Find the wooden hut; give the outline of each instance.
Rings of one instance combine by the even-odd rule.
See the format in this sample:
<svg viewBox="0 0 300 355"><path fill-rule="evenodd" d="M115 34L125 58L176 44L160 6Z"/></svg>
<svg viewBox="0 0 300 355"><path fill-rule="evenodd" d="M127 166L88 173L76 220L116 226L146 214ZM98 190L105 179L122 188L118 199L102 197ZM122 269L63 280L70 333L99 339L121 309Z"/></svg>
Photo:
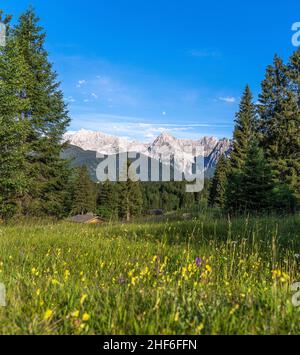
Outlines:
<svg viewBox="0 0 300 355"><path fill-rule="evenodd" d="M104 220L100 217L93 214L87 214L83 215L77 215L69 218L68 221L76 223L91 224L95 224L93 225L99 224L103 224L104 222Z"/></svg>

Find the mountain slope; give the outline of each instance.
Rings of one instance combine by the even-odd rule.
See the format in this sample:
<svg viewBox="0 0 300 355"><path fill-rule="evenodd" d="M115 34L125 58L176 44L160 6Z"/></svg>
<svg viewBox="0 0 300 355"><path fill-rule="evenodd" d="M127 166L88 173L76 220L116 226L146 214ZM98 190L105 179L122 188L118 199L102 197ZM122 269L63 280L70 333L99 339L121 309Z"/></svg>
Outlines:
<svg viewBox="0 0 300 355"><path fill-rule="evenodd" d="M194 161L194 157L192 153L192 149L198 147L203 147L204 161L206 174L209 178L213 173L219 158L223 154L229 155L232 143L230 140L225 138L220 140L214 137L204 137L196 141L178 139L167 133L163 133L151 143L147 144L134 141L130 141L124 138L107 135L101 132L96 132L84 130L76 132L66 133L64 137L64 141L68 141L70 145L62 154L63 158L73 158L72 165L75 166L86 165L93 179L96 179L95 169L100 161L97 157L97 153L101 153L105 155L112 155L129 152L136 152L149 157L153 159L163 161L169 157L170 152L176 156L176 169L180 171L188 171Z"/></svg>

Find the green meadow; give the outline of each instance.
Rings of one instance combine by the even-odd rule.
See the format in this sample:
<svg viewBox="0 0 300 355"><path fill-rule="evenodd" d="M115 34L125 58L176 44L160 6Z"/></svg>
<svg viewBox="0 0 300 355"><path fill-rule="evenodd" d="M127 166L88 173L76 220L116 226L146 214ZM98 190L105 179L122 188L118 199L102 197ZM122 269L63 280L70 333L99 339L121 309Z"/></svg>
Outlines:
<svg viewBox="0 0 300 355"><path fill-rule="evenodd" d="M300 280L299 260L300 248L300 216L232 219L204 215L189 221L179 221L141 222L129 224L109 224L101 226L78 225L54 222L13 224L0 227L0 282L6 285L6 307L0 308L0 334L295 334L300 332L300 308L293 306L291 285Z"/></svg>

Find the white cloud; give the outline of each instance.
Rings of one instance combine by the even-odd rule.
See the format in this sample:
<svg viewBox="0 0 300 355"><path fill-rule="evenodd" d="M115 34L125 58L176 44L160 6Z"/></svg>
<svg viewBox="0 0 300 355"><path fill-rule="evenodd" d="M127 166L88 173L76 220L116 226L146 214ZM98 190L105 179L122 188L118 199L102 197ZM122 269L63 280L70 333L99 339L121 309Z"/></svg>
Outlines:
<svg viewBox="0 0 300 355"><path fill-rule="evenodd" d="M79 80L76 86L78 88L80 88L87 83L86 80Z"/></svg>
<svg viewBox="0 0 300 355"><path fill-rule="evenodd" d="M99 98L97 94L93 93L91 95L94 99L98 99Z"/></svg>
<svg viewBox="0 0 300 355"><path fill-rule="evenodd" d="M178 138L191 139L198 139L202 136L209 136L213 135L209 131L218 127L229 127L227 126L221 126L208 123L180 124L163 122L159 123L151 123L155 120L135 117L122 116L103 113L86 113L84 114L73 116L73 129L79 129L84 128L89 130L98 131L111 135L118 136L125 136L130 138L130 140L135 140L145 142L151 141L163 132L166 131Z"/></svg>
<svg viewBox="0 0 300 355"><path fill-rule="evenodd" d="M219 97L219 100L222 101L226 102L227 103L234 103L236 102L236 98L234 97Z"/></svg>

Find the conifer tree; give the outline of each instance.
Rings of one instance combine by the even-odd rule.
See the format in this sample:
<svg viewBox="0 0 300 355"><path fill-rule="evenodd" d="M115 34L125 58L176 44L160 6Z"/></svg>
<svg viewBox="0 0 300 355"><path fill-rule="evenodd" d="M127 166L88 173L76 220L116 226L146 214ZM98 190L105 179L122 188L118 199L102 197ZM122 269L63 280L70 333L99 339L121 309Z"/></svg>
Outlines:
<svg viewBox="0 0 300 355"><path fill-rule="evenodd" d="M23 201L23 209L27 213L54 215L58 216L63 213L66 194L66 188L70 171L69 170L68 162L60 158L62 147L62 137L69 123L68 111L64 102L62 93L59 88L60 84L48 58L48 54L44 46L46 37L32 8L20 16L19 22L12 32L19 44L22 55L31 75L31 79L26 81L23 93L29 103L28 109L24 111L24 118L28 124L26 167L26 173L29 180L29 189Z"/></svg>
<svg viewBox="0 0 300 355"><path fill-rule="evenodd" d="M253 102L253 97L249 86L247 85L241 100L239 111L236 115L235 126L233 137L233 148L230 154L230 161L231 167L233 171L239 170L244 166L250 143L253 139L255 135L256 127L256 108Z"/></svg>
<svg viewBox="0 0 300 355"><path fill-rule="evenodd" d="M251 144L248 151L244 167L232 174L227 187L226 194L226 210L234 213L257 212L264 212L272 209L272 202L274 183L271 168L264 156L263 150L258 145L257 141L254 140Z"/></svg>
<svg viewBox="0 0 300 355"><path fill-rule="evenodd" d="M143 199L140 182L134 182L130 180L126 182L119 182L119 214L121 218L125 218L128 222L133 216L137 216L141 214L142 210L143 203Z"/></svg>
<svg viewBox="0 0 300 355"><path fill-rule="evenodd" d="M290 116L289 129L291 135L289 145L289 165L292 166L291 172L290 185L295 191L298 199L300 201L300 139L300 48L294 52L290 59L288 67L288 73L290 81L290 88L292 92L295 103L293 104L295 112L293 112L292 120Z"/></svg>
<svg viewBox="0 0 300 355"><path fill-rule="evenodd" d="M259 112L260 116L259 128L261 145L274 173L275 183L289 186L293 190L297 192L300 197L300 132L299 98L298 95L300 93L294 90L290 80L290 74L297 71L295 65L297 61L296 55L291 59L292 66L288 67L279 57L275 56L273 65L268 67L265 79L262 84L262 92L260 96ZM295 83L299 80L296 76Z"/></svg>
<svg viewBox="0 0 300 355"><path fill-rule="evenodd" d="M72 214L79 214L94 213L96 208L96 193L94 185L89 176L87 168L84 166L77 169L77 174L74 183L73 203Z"/></svg>
<svg viewBox="0 0 300 355"><path fill-rule="evenodd" d="M209 205L212 207L216 207L223 208L225 204L225 200L226 196L225 194L228 180L228 175L230 171L230 168L229 159L224 156L226 155L222 155L219 160L216 169L213 179L212 179L209 191Z"/></svg>
<svg viewBox="0 0 300 355"><path fill-rule="evenodd" d="M5 219L17 212L18 202L28 186L24 173L25 157L25 142L27 130L26 122L23 119L22 112L28 108L28 101L22 97L25 79L30 79L27 67L20 52L18 44L11 36L9 30L7 30L6 47L0 47L0 152L0 218ZM2 18L4 12L0 12L0 21L5 23L9 29L9 17Z"/></svg>
<svg viewBox="0 0 300 355"><path fill-rule="evenodd" d="M119 197L118 199L119 185L117 184L107 180L102 184L100 188L99 195L97 203L97 212L101 217L109 219L118 219Z"/></svg>
<svg viewBox="0 0 300 355"><path fill-rule="evenodd" d="M122 176L127 176L127 181L119 182L119 216L126 219L126 221L130 221L131 217L140 215L142 211L143 203L143 198L141 185L140 181L132 181L129 176L128 169L131 162L127 161L127 169L121 168L119 169L127 171L120 172Z"/></svg>

